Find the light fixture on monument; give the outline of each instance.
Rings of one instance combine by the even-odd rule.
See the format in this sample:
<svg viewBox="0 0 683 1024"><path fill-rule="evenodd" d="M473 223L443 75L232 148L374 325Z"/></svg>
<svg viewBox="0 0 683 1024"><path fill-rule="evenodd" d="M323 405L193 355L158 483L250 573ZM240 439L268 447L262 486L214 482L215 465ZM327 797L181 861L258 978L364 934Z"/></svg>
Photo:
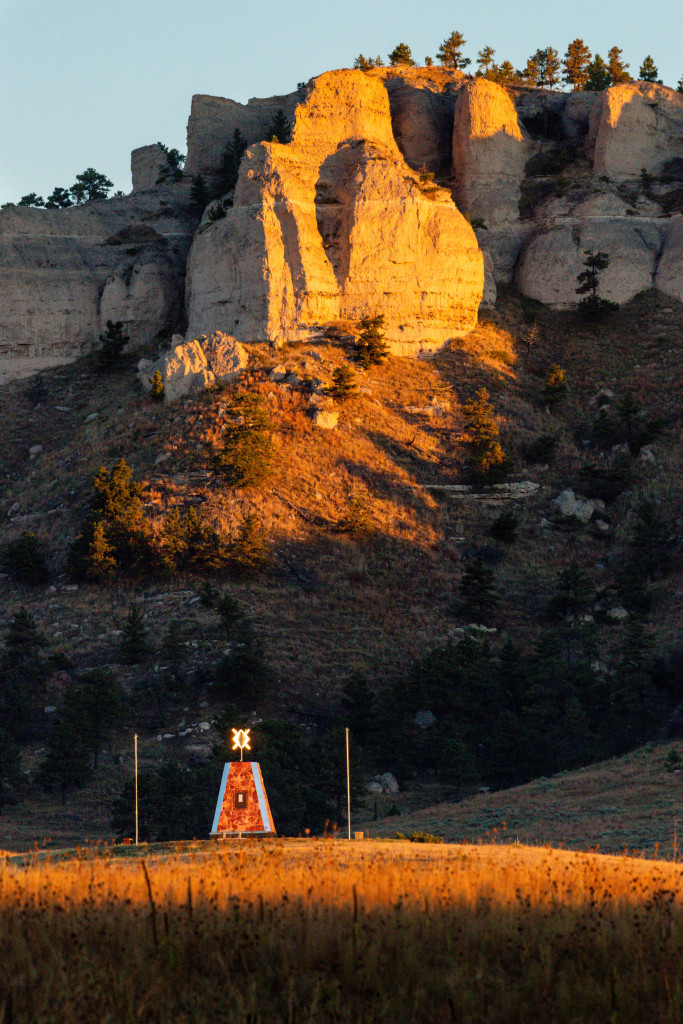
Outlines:
<svg viewBox="0 0 683 1024"><path fill-rule="evenodd" d="M243 760L243 752L250 749L250 729L232 729L232 750L240 749L240 761L226 762L224 768L211 831L212 836L241 838L243 834L264 836L276 834L259 763Z"/></svg>

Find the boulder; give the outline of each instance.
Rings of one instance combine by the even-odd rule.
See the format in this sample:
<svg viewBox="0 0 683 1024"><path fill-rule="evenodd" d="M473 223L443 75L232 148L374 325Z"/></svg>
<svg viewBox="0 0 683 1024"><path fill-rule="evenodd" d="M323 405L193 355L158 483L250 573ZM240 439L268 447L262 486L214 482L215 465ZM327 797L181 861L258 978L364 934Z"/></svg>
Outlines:
<svg viewBox="0 0 683 1024"><path fill-rule="evenodd" d="M455 193L459 207L473 220L483 220L487 227L518 221L520 189L526 163L532 152L531 146L520 126L516 109L510 94L501 86L483 78L476 78L465 85L457 94L455 106L452 153L455 182Z"/></svg>
<svg viewBox="0 0 683 1024"><path fill-rule="evenodd" d="M643 218L627 217L622 218L589 218L578 221L564 221L532 235L521 256L516 274L516 285L522 294L559 309L575 308L580 298L576 292L578 274L584 270L585 250L595 250L609 253L610 265L600 276L600 296L620 304L628 301L638 293L653 287L655 271L665 229L658 222Z"/></svg>
<svg viewBox="0 0 683 1024"><path fill-rule="evenodd" d="M194 240L188 262L186 300L190 335L222 329L242 341L261 340L276 343L316 338L321 324L340 319L356 319L382 311L385 316L386 339L395 351L407 353L439 345L473 328L483 289L483 259L473 232L445 190L422 181L404 162L393 136L387 92L379 79L354 70L325 73L308 84L296 109L291 143L263 142L250 147L243 158L233 205L224 218L202 225Z"/></svg>
<svg viewBox="0 0 683 1024"><path fill-rule="evenodd" d="M431 726L436 722L436 718L430 710L422 710L417 712L414 719L414 723L418 728L423 729L429 728Z"/></svg>
<svg viewBox="0 0 683 1024"><path fill-rule="evenodd" d="M592 151L594 172L617 181L639 178L642 170L655 174L670 160L683 157L683 96L673 89L647 82L632 82L613 86L600 94L591 111L588 144Z"/></svg>
<svg viewBox="0 0 683 1024"><path fill-rule="evenodd" d="M554 503L562 516L569 517L574 517L585 523L590 520L595 510L598 506L595 502L585 499L577 498L572 489L567 489L562 492L554 499Z"/></svg>
<svg viewBox="0 0 683 1024"><path fill-rule="evenodd" d="M224 383L229 383L235 380L243 373L247 366L249 357L247 350L234 338L220 331L216 331L207 337L203 336L197 339L207 359L209 367L217 381Z"/></svg>
<svg viewBox="0 0 683 1024"><path fill-rule="evenodd" d="M484 261L484 287L480 307L482 309L494 309L497 297L497 289L495 279L493 260L490 253L486 250L482 249Z"/></svg>
<svg viewBox="0 0 683 1024"><path fill-rule="evenodd" d="M156 361L142 360L138 363L138 376L144 388L149 391L156 371L160 371L164 387L164 397L167 402L171 402L212 384L216 378L209 368L207 357L197 339L185 343L180 335L173 335L174 346Z"/></svg>
<svg viewBox="0 0 683 1024"><path fill-rule="evenodd" d="M338 425L339 415L337 411L318 407L312 409L312 418L315 425L322 429L334 429Z"/></svg>

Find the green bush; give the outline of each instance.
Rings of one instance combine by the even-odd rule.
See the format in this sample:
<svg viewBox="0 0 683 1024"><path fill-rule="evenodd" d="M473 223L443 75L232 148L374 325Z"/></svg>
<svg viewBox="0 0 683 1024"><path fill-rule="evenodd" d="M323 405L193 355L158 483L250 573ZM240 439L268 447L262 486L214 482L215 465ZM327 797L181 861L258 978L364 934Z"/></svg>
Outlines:
<svg viewBox="0 0 683 1024"><path fill-rule="evenodd" d="M528 461L533 464L546 464L550 465L554 460L559 441L559 435L544 434L526 446L525 455Z"/></svg>
<svg viewBox="0 0 683 1024"><path fill-rule="evenodd" d="M150 385L151 385L149 394L151 399L158 402L163 401L165 393L164 388L164 383L160 372L158 369L150 381Z"/></svg>
<svg viewBox="0 0 683 1024"><path fill-rule="evenodd" d="M263 526L256 513L248 513L244 518L230 554L231 563L235 571L241 575L251 575L262 569L268 560L268 551Z"/></svg>
<svg viewBox="0 0 683 1024"><path fill-rule="evenodd" d="M342 364L333 371L332 378L332 384L328 390L331 397L338 401L343 402L354 395L356 391L355 377L351 368L346 364Z"/></svg>

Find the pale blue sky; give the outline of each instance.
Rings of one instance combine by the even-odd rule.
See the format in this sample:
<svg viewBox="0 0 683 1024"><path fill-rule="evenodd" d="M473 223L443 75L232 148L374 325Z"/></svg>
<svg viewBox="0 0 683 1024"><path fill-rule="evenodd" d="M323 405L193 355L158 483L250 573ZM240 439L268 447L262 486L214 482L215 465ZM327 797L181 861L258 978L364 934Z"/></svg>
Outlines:
<svg viewBox="0 0 683 1024"><path fill-rule="evenodd" d="M399 42L408 42L419 64L456 28L467 38L466 55L474 59L484 45L494 46L497 60L509 59L518 68L536 48L552 45L563 55L569 42L578 36L603 57L612 45L621 46L633 74L650 52L666 85L675 86L683 73L681 0L660 0L655 9L608 0L577 0L562 4L539 0L479 0L458 6L435 0L374 0L346 0L342 5L325 0L300 0L285 4L262 0L239 4L226 0L209 0L191 4L177 0L84 0L61 4L46 0L0 0L0 202L15 201L32 190L45 196L56 186L69 187L78 173L90 165L107 174L119 189L130 190L130 149L159 140L185 152L185 131L192 93L209 93L239 100L291 91L300 82L331 68L351 66L357 53L385 56Z"/></svg>

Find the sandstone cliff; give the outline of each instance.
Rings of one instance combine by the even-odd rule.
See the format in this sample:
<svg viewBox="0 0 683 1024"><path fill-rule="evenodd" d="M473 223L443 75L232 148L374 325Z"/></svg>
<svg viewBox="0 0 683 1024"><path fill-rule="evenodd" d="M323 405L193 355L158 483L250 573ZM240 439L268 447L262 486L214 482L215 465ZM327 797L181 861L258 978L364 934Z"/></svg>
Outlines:
<svg viewBox="0 0 683 1024"><path fill-rule="evenodd" d="M74 355L93 348L107 320L122 320L133 344L141 344L175 325L182 312L184 265L197 217L187 200L187 191L164 187L126 197L60 210L47 210L13 207L0 210L0 353L23 356Z"/></svg>
<svg viewBox="0 0 683 1024"><path fill-rule="evenodd" d="M381 81L356 70L325 74L309 83L295 111L292 138L288 145L263 142L250 147L242 163L233 206L222 219L201 224L188 259L187 302L190 335L221 329L243 341L303 339L330 321L384 313L388 339L395 347L418 348L436 345L474 326L483 288L483 261L473 232L446 191L421 178L405 164L394 139L387 92Z"/></svg>
<svg viewBox="0 0 683 1024"><path fill-rule="evenodd" d="M683 98L672 90L642 82L616 86L602 93L566 93L500 86L439 68L382 68L328 73L286 95L238 103L217 97L194 96L189 122L185 182L155 186L164 153L156 144L132 153L133 195L60 211L11 208L0 211L0 350L17 354L75 354L93 347L107 319L122 320L135 344L177 330L209 334L218 328L246 341L308 338L331 320L384 312L390 341L406 351L437 345L474 325L486 273L484 304L495 303L496 285L514 282L523 294L564 309L576 305L576 280L586 247L608 252L612 264L603 279L603 296L622 302L652 286L679 300L683 293ZM226 196L225 212L208 209L197 230L200 211L189 200L189 180L200 172L211 185L236 127L249 142L234 195ZM289 145L262 141L279 109L294 126Z"/></svg>

